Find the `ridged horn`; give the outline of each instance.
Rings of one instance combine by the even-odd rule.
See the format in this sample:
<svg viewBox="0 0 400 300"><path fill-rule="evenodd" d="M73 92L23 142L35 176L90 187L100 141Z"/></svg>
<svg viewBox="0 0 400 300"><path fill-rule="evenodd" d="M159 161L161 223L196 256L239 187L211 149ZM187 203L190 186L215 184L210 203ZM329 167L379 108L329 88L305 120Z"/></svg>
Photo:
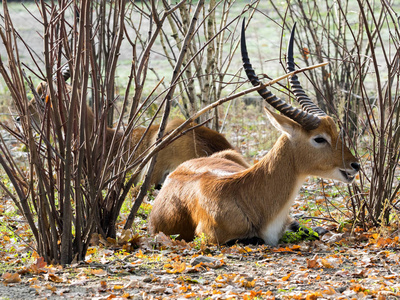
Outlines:
<svg viewBox="0 0 400 300"><path fill-rule="evenodd" d="M289 80L290 87L297 100L303 109L309 113L313 114L317 116L326 116L326 113L320 109L317 105L313 103L311 99L307 96L298 79L298 75L293 75ZM288 45L287 58L287 73L295 71L295 65L293 57L293 50L294 38L296 23L293 26L290 37Z"/></svg>
<svg viewBox="0 0 400 300"><path fill-rule="evenodd" d="M279 98L266 88L263 88L257 91L263 98L265 101L284 115L295 121L301 125L304 129L309 130L315 129L319 126L320 120L318 117L303 110L294 107L288 104ZM241 50L243 65L246 75L254 87L260 85L260 81L258 77L255 73L250 62L248 55L246 43L245 38L245 18L243 21L241 35Z"/></svg>

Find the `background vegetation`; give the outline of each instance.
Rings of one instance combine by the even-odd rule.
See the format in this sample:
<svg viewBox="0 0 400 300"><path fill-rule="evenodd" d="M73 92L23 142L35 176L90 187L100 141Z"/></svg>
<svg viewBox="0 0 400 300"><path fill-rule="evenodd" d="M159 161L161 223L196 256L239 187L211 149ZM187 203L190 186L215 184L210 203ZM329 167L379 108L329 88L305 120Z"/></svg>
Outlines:
<svg viewBox="0 0 400 300"><path fill-rule="evenodd" d="M3 4L1 27L1 69L2 112L9 113L5 108L13 102L13 113L22 117L20 132L12 125L11 116L2 116L0 162L2 166L1 183L4 195L12 198L15 205L28 222L35 240L37 250L46 260L64 264L83 259L93 233L98 232L105 238L116 237L116 228L124 202L132 187L133 179L157 151L150 150L127 165L121 164L124 148L118 146L126 143L132 130L140 125L147 125L177 116L187 118L214 101L248 87L241 73L241 59L237 50L241 17L245 16L248 23L247 36L250 56L257 72L270 79L284 73L286 41L293 23L297 21L296 58L299 67L329 60L329 66L303 75L301 80L321 107L337 119L341 126L343 137L359 156L363 169L356 183L336 190L345 206L336 212L326 211L323 217L340 224L344 219L366 227L397 222L399 182L398 177L399 147L399 42L398 3L387 1L295 1L279 2L256 1L250 4L244 1L210 1L206 2L124 1L88 1L27 4L25 9L19 4ZM199 122L211 119L208 125L226 134L231 143L254 161L276 140L276 133L265 123L259 98L249 94L245 99L237 99L200 117ZM45 114L36 128L32 127L25 103L29 97L38 97L33 88L42 79L50 84L51 102L44 103ZM17 161L4 137L9 133L24 145L28 155L26 164ZM108 149L102 147L107 125L123 130L123 137ZM71 73L72 96L66 103L55 101L66 94L61 68L69 66ZM92 133L85 129L85 103L90 103L96 113L96 128ZM290 95L284 83L277 86L276 93L290 100ZM329 195L323 195L328 207L337 206Z"/></svg>

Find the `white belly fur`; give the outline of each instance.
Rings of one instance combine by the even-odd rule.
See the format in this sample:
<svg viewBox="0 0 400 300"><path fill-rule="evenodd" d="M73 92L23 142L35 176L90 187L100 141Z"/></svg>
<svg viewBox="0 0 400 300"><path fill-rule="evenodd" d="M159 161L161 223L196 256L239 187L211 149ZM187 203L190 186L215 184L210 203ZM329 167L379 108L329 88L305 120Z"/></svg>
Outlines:
<svg viewBox="0 0 400 300"><path fill-rule="evenodd" d="M303 178L298 180L293 191L285 205L281 209L274 219L268 223L266 225L261 231L260 236L265 242L265 243L273 246L277 245L283 233L286 228L286 224L288 217L290 209L302 185L306 178Z"/></svg>

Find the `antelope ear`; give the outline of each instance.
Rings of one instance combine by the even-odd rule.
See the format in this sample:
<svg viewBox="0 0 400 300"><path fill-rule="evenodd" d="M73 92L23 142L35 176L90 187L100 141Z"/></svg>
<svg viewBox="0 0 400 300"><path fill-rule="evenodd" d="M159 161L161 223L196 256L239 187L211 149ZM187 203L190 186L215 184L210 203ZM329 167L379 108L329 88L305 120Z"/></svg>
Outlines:
<svg viewBox="0 0 400 300"><path fill-rule="evenodd" d="M270 121L274 127L283 133L288 135L289 137L293 137L297 131L298 132L301 128L301 127L298 123L283 115L273 112L266 107L264 107L266 113Z"/></svg>

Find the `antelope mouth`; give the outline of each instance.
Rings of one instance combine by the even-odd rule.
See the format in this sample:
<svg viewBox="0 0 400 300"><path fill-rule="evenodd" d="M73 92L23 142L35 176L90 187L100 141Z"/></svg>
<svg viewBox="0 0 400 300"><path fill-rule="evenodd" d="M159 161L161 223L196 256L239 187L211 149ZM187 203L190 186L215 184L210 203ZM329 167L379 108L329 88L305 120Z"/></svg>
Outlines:
<svg viewBox="0 0 400 300"><path fill-rule="evenodd" d="M355 175L354 175L350 173L345 170L339 169L341 170L339 170L342 175L346 180L346 181L350 183L355 179Z"/></svg>

